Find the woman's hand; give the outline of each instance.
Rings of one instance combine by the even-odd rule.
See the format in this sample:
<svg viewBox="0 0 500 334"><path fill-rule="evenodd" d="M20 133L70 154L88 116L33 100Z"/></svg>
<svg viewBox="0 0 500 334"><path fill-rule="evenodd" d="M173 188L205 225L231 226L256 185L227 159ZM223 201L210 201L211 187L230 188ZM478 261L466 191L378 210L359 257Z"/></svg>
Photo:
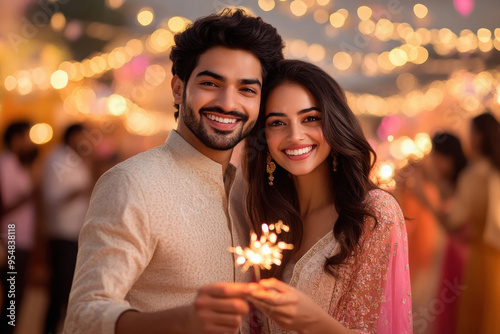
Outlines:
<svg viewBox="0 0 500 334"><path fill-rule="evenodd" d="M321 316L330 316L310 298L305 294L285 283L273 278L269 279L264 279L259 282L260 289L252 291L250 300L254 305L283 329L304 332L320 320Z"/></svg>

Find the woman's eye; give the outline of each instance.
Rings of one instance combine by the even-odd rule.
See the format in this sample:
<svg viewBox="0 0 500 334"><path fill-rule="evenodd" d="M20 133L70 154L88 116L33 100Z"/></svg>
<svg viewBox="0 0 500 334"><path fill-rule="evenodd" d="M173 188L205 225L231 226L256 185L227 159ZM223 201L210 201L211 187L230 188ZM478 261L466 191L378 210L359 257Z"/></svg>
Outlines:
<svg viewBox="0 0 500 334"><path fill-rule="evenodd" d="M281 121L279 120L275 120L268 123L269 128L270 127L275 127L280 126L285 124Z"/></svg>
<svg viewBox="0 0 500 334"><path fill-rule="evenodd" d="M321 121L321 118L314 116L308 116L305 120L305 122L308 122Z"/></svg>

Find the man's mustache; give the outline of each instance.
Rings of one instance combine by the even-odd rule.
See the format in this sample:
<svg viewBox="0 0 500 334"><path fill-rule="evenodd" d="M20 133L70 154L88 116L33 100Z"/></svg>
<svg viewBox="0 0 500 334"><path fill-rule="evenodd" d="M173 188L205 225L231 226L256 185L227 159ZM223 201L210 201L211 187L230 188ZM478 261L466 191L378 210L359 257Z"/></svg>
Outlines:
<svg viewBox="0 0 500 334"><path fill-rule="evenodd" d="M249 118L246 114L236 111L230 111L226 112L221 109L222 108L216 107L204 107L199 110L200 113L207 112L213 112L218 113L224 115L230 115L234 117L238 117L239 118L244 122L248 121L248 117Z"/></svg>

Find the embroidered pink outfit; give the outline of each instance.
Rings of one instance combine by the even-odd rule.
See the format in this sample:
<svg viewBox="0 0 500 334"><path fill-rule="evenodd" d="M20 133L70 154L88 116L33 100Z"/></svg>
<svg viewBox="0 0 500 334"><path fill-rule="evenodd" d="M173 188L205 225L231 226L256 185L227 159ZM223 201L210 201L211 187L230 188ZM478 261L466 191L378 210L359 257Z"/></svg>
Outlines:
<svg viewBox="0 0 500 334"><path fill-rule="evenodd" d="M408 260L407 237L404 217L396 200L389 194L381 190L375 190L370 192L366 199L369 210L375 213L378 223L374 229L375 219L365 216L366 227L361 239L361 252L338 270L337 280L323 270L325 259L338 252L338 245L331 231L320 240L295 264L289 263L285 269L284 278L291 275L289 284L305 293L333 317L347 327L360 333L399 334L412 332L411 290ZM266 323L270 328L263 328L261 333L286 333L270 320Z"/></svg>

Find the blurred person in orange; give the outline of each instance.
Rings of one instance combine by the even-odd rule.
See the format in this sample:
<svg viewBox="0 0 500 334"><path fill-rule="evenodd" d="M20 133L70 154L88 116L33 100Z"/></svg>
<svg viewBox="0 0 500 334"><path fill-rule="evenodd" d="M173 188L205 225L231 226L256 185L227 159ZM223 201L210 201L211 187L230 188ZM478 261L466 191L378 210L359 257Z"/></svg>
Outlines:
<svg viewBox="0 0 500 334"><path fill-rule="evenodd" d="M458 179L460 174L468 164L459 138L449 132L439 132L432 137L432 151L426 159L425 167L427 180L418 179L410 189L414 197L434 215L437 221L441 222L443 215L450 213L454 201ZM459 300L459 296L449 286L463 284L463 277L467 256L467 248L466 244L469 224L465 224L460 228L453 231L446 236L446 244L441 265L441 271L435 296L442 306L440 312L436 312L430 320L434 322L432 327L435 334L455 334ZM437 191L438 198L429 198L423 186L428 182L432 183ZM415 329L423 325L417 321ZM424 175L416 173L417 176Z"/></svg>
<svg viewBox="0 0 500 334"><path fill-rule="evenodd" d="M35 191L35 184L32 172L32 167L38 154L38 149L29 136L31 125L26 121L18 121L10 124L6 129L4 135L5 151L0 154L0 209L1 240L3 252L9 261L2 259L1 273L3 294L2 309L0 323L0 333L13 333L19 316L23 299L28 272L28 267L31 250L33 249L35 240L35 220L36 214Z"/></svg>
<svg viewBox="0 0 500 334"><path fill-rule="evenodd" d="M462 227L455 230L448 234L442 267L442 272L440 278L436 297L445 302L443 312L436 314L436 320L434 326L434 333L439 334L454 334L456 331L456 326L460 296L453 293L457 290L450 289L450 285L463 283L465 267L468 253L467 241L468 237L470 224L467 221ZM439 191L442 207L445 212L449 213L454 202L458 179L461 173L467 165L467 160L465 155L459 138L450 133L442 132L433 136L432 141L432 150L430 156L435 177L435 181Z"/></svg>
<svg viewBox="0 0 500 334"><path fill-rule="evenodd" d="M472 119L470 126L470 142L472 151L470 157L470 164L461 175L458 183L456 200L452 209L446 220L449 227L457 229L471 221L470 253L464 285L459 288L463 290L460 306L457 333L462 334L478 333L487 334L495 334L500 333L500 322L498 318L500 313L500 124L492 113L486 112Z"/></svg>
<svg viewBox="0 0 500 334"><path fill-rule="evenodd" d="M412 162L394 175L398 185L392 192L398 200L401 205L407 224L409 261L414 313L414 328L420 328L424 334L431 328L431 322L435 320L434 317L422 324L419 320L419 312L422 308L426 308L435 296L435 292L439 283L440 267L444 250L445 237L437 219L430 208L421 201L422 196L434 204L432 206L441 206L439 191L428 175L430 162L428 158L422 161ZM417 196L413 188L418 186L421 195Z"/></svg>
<svg viewBox="0 0 500 334"><path fill-rule="evenodd" d="M49 308L46 316L45 333L53 334L57 332L58 325L64 317L73 278L78 248L78 238L89 204L93 180L91 170L91 160L94 147L85 135L86 129L83 124L77 123L67 127L63 136L63 143L52 152L45 164L41 182L45 215L46 231L48 237L51 275Z"/></svg>

